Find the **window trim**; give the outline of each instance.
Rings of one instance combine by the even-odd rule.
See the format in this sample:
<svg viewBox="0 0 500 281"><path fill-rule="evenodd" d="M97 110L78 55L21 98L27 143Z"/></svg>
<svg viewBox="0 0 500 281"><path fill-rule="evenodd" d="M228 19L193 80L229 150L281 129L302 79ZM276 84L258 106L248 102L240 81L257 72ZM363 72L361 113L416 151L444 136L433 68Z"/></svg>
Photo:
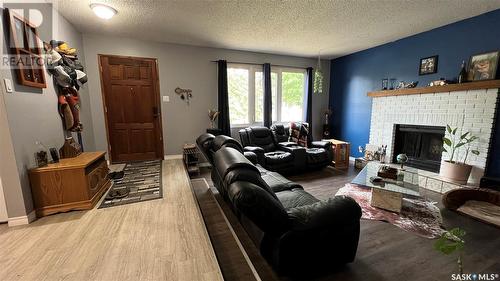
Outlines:
<svg viewBox="0 0 500 281"><path fill-rule="evenodd" d="M263 125L263 121L255 121L255 110L256 100L255 89L256 91L255 82L255 75L258 71L263 73L263 69L262 65L256 64L248 64L228 63L227 68L248 70L249 75L248 80L248 118L249 124L234 124L230 122L232 128L239 128L257 125ZM300 120L292 120L295 121L303 121L305 106L307 98L307 70L303 68L285 67L278 66L274 67L271 64L271 73L276 73L277 77L276 94L276 106L277 120L272 120L272 124L284 124L292 121L281 121L282 99L282 72L296 73L300 73L304 74L304 86L303 90L304 94L302 113ZM274 119L272 113L270 118ZM261 86L264 90L264 85Z"/></svg>

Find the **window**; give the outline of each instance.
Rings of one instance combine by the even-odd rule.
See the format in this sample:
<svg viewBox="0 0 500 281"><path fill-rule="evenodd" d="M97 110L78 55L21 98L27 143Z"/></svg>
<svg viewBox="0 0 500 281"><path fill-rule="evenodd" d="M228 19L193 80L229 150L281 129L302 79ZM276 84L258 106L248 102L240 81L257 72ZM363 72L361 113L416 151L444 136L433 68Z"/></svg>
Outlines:
<svg viewBox="0 0 500 281"><path fill-rule="evenodd" d="M228 64L228 86L229 100L230 122L232 126L262 124L264 115L263 110L264 85L262 65L248 65ZM278 122L301 121L303 118L305 91L305 84L306 74L305 70L272 67L271 80L272 102L272 116L273 122Z"/></svg>
<svg viewBox="0 0 500 281"><path fill-rule="evenodd" d="M277 115L280 117L275 119L273 115L273 121L281 122L302 121L304 114L304 98L306 97L305 90L306 92L305 86L306 72L303 71L284 70L278 73L278 81L281 85L281 91L278 91L278 96L276 100L273 104L273 110L277 107Z"/></svg>
<svg viewBox="0 0 500 281"><path fill-rule="evenodd" d="M249 124L250 119L249 112L249 98L250 94L249 90L249 75L250 73L248 69L240 68L228 68L228 96L229 104L230 120L230 124Z"/></svg>

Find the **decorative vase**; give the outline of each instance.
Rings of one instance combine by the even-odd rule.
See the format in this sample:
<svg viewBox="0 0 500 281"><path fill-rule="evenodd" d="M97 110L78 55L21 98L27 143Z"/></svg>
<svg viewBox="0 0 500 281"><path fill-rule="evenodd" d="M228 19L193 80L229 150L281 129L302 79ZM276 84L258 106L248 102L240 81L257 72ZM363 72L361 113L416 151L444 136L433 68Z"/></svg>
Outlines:
<svg viewBox="0 0 500 281"><path fill-rule="evenodd" d="M467 184L469 176L470 176L472 168L472 166L470 165L459 163L452 163L448 161L442 161L441 163L440 172L440 176L446 179L459 184Z"/></svg>

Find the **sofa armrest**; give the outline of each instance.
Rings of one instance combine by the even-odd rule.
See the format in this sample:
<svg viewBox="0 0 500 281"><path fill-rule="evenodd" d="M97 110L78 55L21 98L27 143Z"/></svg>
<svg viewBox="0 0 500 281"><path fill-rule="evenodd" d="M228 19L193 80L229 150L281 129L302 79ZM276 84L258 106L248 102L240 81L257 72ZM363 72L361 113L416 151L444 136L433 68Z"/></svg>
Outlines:
<svg viewBox="0 0 500 281"><path fill-rule="evenodd" d="M298 144L294 142L280 142L279 141L278 146L283 147L299 146L298 145Z"/></svg>
<svg viewBox="0 0 500 281"><path fill-rule="evenodd" d="M322 148L326 150L328 152L329 160L332 161L334 157L334 148L330 142L326 141L314 141L312 142L311 143L311 147L314 148Z"/></svg>
<svg viewBox="0 0 500 281"><path fill-rule="evenodd" d="M253 152L257 157L257 162L262 165L263 164L265 160L264 159L264 155L265 151L263 148L255 146L245 146L244 149L245 152Z"/></svg>
<svg viewBox="0 0 500 281"><path fill-rule="evenodd" d="M257 154L260 153L264 153L264 149L260 147L254 146L245 146L244 149L246 151L253 152Z"/></svg>
<svg viewBox="0 0 500 281"><path fill-rule="evenodd" d="M324 229L336 225L346 225L360 220L362 214L360 206L351 198L346 196L336 196L325 201L320 201L312 204L289 209L287 212L292 226L292 230L297 231L304 231L316 229Z"/></svg>
<svg viewBox="0 0 500 281"><path fill-rule="evenodd" d="M311 143L311 147L318 148L331 148L332 146L332 144L330 142L326 141L314 141L312 142Z"/></svg>
<svg viewBox="0 0 500 281"><path fill-rule="evenodd" d="M296 167L300 167L304 165L305 165L307 159L306 148L300 146L294 145L296 146L285 147L279 146L279 149L283 151L291 153L294 157L295 168Z"/></svg>
<svg viewBox="0 0 500 281"><path fill-rule="evenodd" d="M258 163L258 158L256 153L250 151L246 151L243 153L246 158L255 165Z"/></svg>

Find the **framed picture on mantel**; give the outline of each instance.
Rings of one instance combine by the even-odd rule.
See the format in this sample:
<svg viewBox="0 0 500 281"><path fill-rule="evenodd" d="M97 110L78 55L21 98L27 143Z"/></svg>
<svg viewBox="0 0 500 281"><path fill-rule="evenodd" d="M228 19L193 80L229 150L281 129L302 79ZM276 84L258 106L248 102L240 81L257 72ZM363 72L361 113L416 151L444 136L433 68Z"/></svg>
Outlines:
<svg viewBox="0 0 500 281"><path fill-rule="evenodd" d="M437 73L438 61L438 55L433 56L420 59L419 71L419 75L425 75L430 74Z"/></svg>
<svg viewBox="0 0 500 281"><path fill-rule="evenodd" d="M484 53L471 56L469 64L468 81L489 80L496 79L499 57L499 51L494 51L492 52Z"/></svg>

